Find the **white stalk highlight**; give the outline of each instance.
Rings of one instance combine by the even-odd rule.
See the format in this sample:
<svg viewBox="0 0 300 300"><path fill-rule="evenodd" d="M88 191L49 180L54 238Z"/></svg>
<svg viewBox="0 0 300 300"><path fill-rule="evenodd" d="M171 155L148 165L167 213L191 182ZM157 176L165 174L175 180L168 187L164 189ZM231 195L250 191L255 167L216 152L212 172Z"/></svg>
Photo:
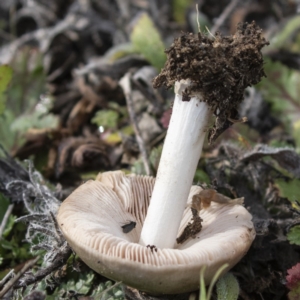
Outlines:
<svg viewBox="0 0 300 300"><path fill-rule="evenodd" d="M201 154L206 131L208 126L208 119L210 114L210 110L207 104L203 102L197 97L193 97L187 102L182 102L182 95L176 94L171 118L160 161L156 180L146 218L143 227L139 243L145 245L154 245L159 248L174 248L178 231L187 200L190 189L192 185L194 176Z"/></svg>

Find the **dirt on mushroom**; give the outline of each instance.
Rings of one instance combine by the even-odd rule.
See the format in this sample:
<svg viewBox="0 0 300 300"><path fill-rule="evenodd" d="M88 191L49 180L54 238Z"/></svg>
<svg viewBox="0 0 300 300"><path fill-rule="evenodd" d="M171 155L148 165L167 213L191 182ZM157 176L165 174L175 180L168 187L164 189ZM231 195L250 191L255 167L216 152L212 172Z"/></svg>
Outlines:
<svg viewBox="0 0 300 300"><path fill-rule="evenodd" d="M245 88L258 83L265 74L263 68L263 59L261 50L264 46L269 44L263 36L262 31L253 21L251 24L239 24L236 33L230 36L223 36L217 32L215 36L210 36L200 32L195 35L191 33L183 33L180 37L176 39L169 49L165 50L168 57L167 61L161 72L153 81L153 86L157 88L164 85L168 88L172 87L176 81L185 80L189 79L192 84L183 91L183 101L189 101L190 97L196 94L201 94L203 101L208 103L217 117L215 122L208 135L209 142L213 142L219 135L233 123L228 119L235 120L238 118L238 107L243 99L243 95Z"/></svg>
<svg viewBox="0 0 300 300"><path fill-rule="evenodd" d="M181 234L176 240L177 243L180 244L184 243L184 242L190 238L190 237L195 238L197 234L201 231L202 227L202 226L201 222L203 221L199 215L199 213L195 208L191 207L192 217L192 222L189 222Z"/></svg>

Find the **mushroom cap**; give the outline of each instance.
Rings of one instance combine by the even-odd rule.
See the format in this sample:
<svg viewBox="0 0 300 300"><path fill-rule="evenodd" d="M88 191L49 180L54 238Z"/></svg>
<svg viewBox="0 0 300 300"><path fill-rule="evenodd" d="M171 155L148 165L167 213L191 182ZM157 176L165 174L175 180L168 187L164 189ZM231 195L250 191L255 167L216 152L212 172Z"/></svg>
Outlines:
<svg viewBox="0 0 300 300"><path fill-rule="evenodd" d="M209 283L217 270L226 263L230 264L225 272L236 264L246 253L255 237L251 214L241 204L229 205L212 202L210 207L200 210L200 216L203 220L201 232L197 234L195 238L190 238L182 244L177 244L175 249L152 249L138 244L141 231L146 214L155 180L155 178L147 176L126 175L120 171L100 173L96 180L86 182L73 192L62 204L58 212L57 219L64 236L72 248L89 267L106 277L116 281L120 281L129 286L154 294L174 294L192 291L199 289L199 273L202 266L206 265L205 282ZM183 215L178 236L192 218L191 210L187 205ZM124 233L121 226L132 221L136 222L136 226L129 233ZM200 186L192 186L188 199L187 204L191 203L193 196L201 191ZM161 228L161 230L168 230L168 228Z"/></svg>

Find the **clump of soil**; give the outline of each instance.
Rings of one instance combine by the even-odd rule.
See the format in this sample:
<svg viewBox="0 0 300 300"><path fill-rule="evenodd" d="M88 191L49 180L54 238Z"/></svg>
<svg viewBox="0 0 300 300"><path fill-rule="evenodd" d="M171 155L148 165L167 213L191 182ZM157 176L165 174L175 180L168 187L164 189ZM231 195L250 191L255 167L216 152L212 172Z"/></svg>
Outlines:
<svg viewBox="0 0 300 300"><path fill-rule="evenodd" d="M243 99L243 95L245 88L258 83L265 74L263 68L263 59L261 51L262 47L269 44L262 35L262 30L253 22L238 25L235 35L226 36L216 33L214 38L200 32L195 35L191 33L183 33L179 38L175 39L170 48L165 51L167 55L167 61L161 72L153 81L153 86L157 88L164 85L168 88L172 87L176 81L185 80L189 79L191 83L183 92L183 101L188 101L192 96L200 93L203 101L208 103L217 117L214 125L209 134L209 141L211 142L232 123L238 116L237 109L240 103Z"/></svg>

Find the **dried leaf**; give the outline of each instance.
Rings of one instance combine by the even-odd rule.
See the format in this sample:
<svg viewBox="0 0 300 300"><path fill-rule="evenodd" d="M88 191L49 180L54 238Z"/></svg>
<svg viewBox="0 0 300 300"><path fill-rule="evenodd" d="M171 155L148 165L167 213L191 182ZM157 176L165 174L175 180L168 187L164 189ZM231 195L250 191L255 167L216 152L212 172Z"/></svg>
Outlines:
<svg viewBox="0 0 300 300"><path fill-rule="evenodd" d="M294 149L288 148L276 148L265 145L257 145L254 149L242 155L241 160L244 162L255 161L263 157L268 156L272 157L280 166L295 176L295 177L300 178L300 156L296 153Z"/></svg>
<svg viewBox="0 0 300 300"><path fill-rule="evenodd" d="M66 168L71 166L83 169L84 168L95 168L99 169L104 167L109 168L110 166L110 162L108 158L108 154L109 150L107 144L96 137L87 138L83 137L71 137L66 139L60 144L59 149L59 157L56 168L56 176L58 177L64 172Z"/></svg>

